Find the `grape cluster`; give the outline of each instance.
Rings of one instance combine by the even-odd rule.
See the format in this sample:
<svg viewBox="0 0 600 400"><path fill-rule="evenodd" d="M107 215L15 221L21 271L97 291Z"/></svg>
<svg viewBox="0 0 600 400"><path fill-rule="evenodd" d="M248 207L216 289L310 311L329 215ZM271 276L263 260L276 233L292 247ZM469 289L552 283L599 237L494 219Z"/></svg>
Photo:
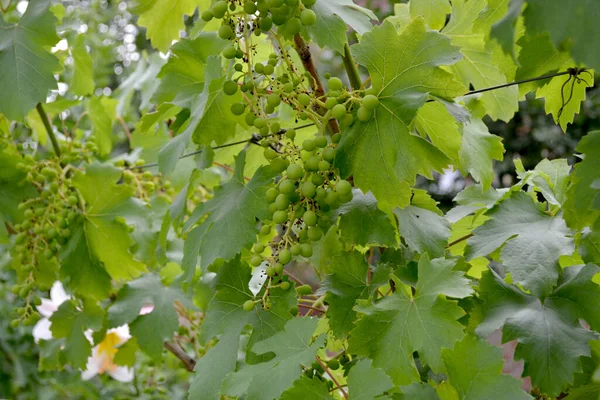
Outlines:
<svg viewBox="0 0 600 400"><path fill-rule="evenodd" d="M168 203L171 203L175 190L169 180L163 178L161 174L154 174L150 171L140 168L147 163L142 159L138 159L132 168L126 168L125 162L122 160L115 162L115 167L124 168L123 173L123 180L124 184L132 186L135 190L135 197L148 202L152 196L160 197Z"/></svg>
<svg viewBox="0 0 600 400"><path fill-rule="evenodd" d="M30 198L20 203L18 207L23 213L22 223L14 225L15 234L15 258L18 262L18 269L19 283L13 287L13 293L26 300L26 306L16 309L20 317L12 322L16 325L21 321L27 323L34 323L39 317L31 303L32 294L36 286L36 274L41 263L46 262L52 263L56 261L57 255L72 233L70 227L80 213L80 200L76 191L72 186L69 172L71 168L62 166L57 160L48 160L35 163L29 155L16 167L27 172L27 180L38 190L38 196ZM39 304L39 299L34 299L33 304Z"/></svg>

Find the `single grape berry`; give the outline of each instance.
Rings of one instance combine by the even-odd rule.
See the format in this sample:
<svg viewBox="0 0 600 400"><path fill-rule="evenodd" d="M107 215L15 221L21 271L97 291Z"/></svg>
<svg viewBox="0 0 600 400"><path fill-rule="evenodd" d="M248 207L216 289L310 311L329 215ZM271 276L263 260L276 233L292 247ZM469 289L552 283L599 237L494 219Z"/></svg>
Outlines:
<svg viewBox="0 0 600 400"><path fill-rule="evenodd" d="M316 146L314 140L313 140L308 139L304 141L302 145L303 150L304 150L309 152L315 150Z"/></svg>
<svg viewBox="0 0 600 400"><path fill-rule="evenodd" d="M271 107L276 107L280 105L281 103L281 101L280 96L274 93L267 96L267 104L273 106Z"/></svg>
<svg viewBox="0 0 600 400"><path fill-rule="evenodd" d="M277 224L282 224L286 222L288 218L288 213L285 211L277 210L273 215L273 222L275 222Z"/></svg>
<svg viewBox="0 0 600 400"><path fill-rule="evenodd" d="M271 147L267 147L264 152L264 157L268 160L272 160L278 157L278 153L272 148Z"/></svg>
<svg viewBox="0 0 600 400"><path fill-rule="evenodd" d="M297 256L301 254L301 247L299 244L295 244L290 247L290 251L293 256Z"/></svg>
<svg viewBox="0 0 600 400"><path fill-rule="evenodd" d="M278 210L283 211L281 210L286 210L289 206L290 201L288 197L284 194L279 194L276 199L275 202L277 209Z"/></svg>
<svg viewBox="0 0 600 400"><path fill-rule="evenodd" d="M277 275L281 275L283 272L284 268L283 264L279 263L275 263L273 266L274 273Z"/></svg>
<svg viewBox="0 0 600 400"><path fill-rule="evenodd" d="M315 140L315 145L319 148L325 148L328 144L328 142L327 137L323 136L318 136Z"/></svg>
<svg viewBox="0 0 600 400"><path fill-rule="evenodd" d="M346 195L350 193L351 193L352 187L350 183L345 180L341 180L336 183L336 191L341 195Z"/></svg>
<svg viewBox="0 0 600 400"><path fill-rule="evenodd" d="M329 97L325 102L325 107L330 110L334 108L337 104L338 105L337 99L333 97Z"/></svg>
<svg viewBox="0 0 600 400"><path fill-rule="evenodd" d="M280 284L280 288L284 291L288 291L291 287L291 285L290 283L286 281L287 282L283 282Z"/></svg>
<svg viewBox="0 0 600 400"><path fill-rule="evenodd" d="M262 16L258 23L259 28L264 32L266 33L267 32L272 28L273 22L271 18L267 16L263 17Z"/></svg>
<svg viewBox="0 0 600 400"><path fill-rule="evenodd" d="M286 137L291 140L293 140L296 136L296 131L292 128L291 128L286 131Z"/></svg>
<svg viewBox="0 0 600 400"><path fill-rule="evenodd" d="M316 16L315 12L309 9L306 9L301 12L300 16L300 20L304 26L311 26L315 24L317 19Z"/></svg>
<svg viewBox="0 0 600 400"><path fill-rule="evenodd" d="M243 6L244 10L247 14L252 14L256 13L257 9L257 8L256 4L252 1L246 1Z"/></svg>
<svg viewBox="0 0 600 400"><path fill-rule="evenodd" d="M263 235L267 235L271 232L271 228L272 229L270 225L262 225L260 229L260 234Z"/></svg>
<svg viewBox="0 0 600 400"><path fill-rule="evenodd" d="M255 255L251 257L250 262L251 265L256 267L260 265L262 262L262 257L259 256L259 255Z"/></svg>
<svg viewBox="0 0 600 400"><path fill-rule="evenodd" d="M289 179L293 180L297 180L303 177L304 175L304 169L298 164L291 164L287 169L287 175Z"/></svg>
<svg viewBox="0 0 600 400"><path fill-rule="evenodd" d="M346 113L346 108L345 106L341 104L336 104L332 109L332 116L338 120L342 120L345 117Z"/></svg>
<svg viewBox="0 0 600 400"><path fill-rule="evenodd" d="M309 210L305 212L303 216L304 223L308 226L313 226L317 224L317 218L318 220L316 213L313 211Z"/></svg>
<svg viewBox="0 0 600 400"><path fill-rule="evenodd" d="M221 39L228 40L232 39L234 37L234 33L232 27L226 24L220 27L218 31L218 34Z"/></svg>
<svg viewBox="0 0 600 400"><path fill-rule="evenodd" d="M243 310L247 312L248 312L252 311L255 307L255 302L251 300L249 300L243 303Z"/></svg>
<svg viewBox="0 0 600 400"><path fill-rule="evenodd" d="M369 121L372 117L373 116L373 112L367 109L366 107L362 106L358 109L357 114L357 116L360 121L365 122Z"/></svg>
<svg viewBox="0 0 600 400"><path fill-rule="evenodd" d="M296 288L298 295L307 295L312 293L312 289L310 285L302 285Z"/></svg>
<svg viewBox="0 0 600 400"><path fill-rule="evenodd" d="M202 12L201 17L202 20L206 22L207 22L211 21L214 17L213 13L209 10Z"/></svg>
<svg viewBox="0 0 600 400"><path fill-rule="evenodd" d="M320 160L318 156L311 156L305 161L304 165L307 171L317 171Z"/></svg>
<svg viewBox="0 0 600 400"><path fill-rule="evenodd" d="M375 96L370 94L365 96L362 100L362 106L366 108L367 110L372 111L376 109L379 103L379 99Z"/></svg>
<svg viewBox="0 0 600 400"><path fill-rule="evenodd" d="M284 265L288 264L291 260L292 256L289 250L288 249L284 249L280 251L279 256L279 262Z"/></svg>
<svg viewBox="0 0 600 400"><path fill-rule="evenodd" d="M216 2L212 5L211 10L215 18L223 18L227 10L227 2L223 0L221 0Z"/></svg>
<svg viewBox="0 0 600 400"><path fill-rule="evenodd" d="M223 90L226 95L230 96L234 95L237 91L238 89L238 85L234 80L230 80L225 82L223 86Z"/></svg>
<svg viewBox="0 0 600 400"><path fill-rule="evenodd" d="M312 198L315 196L316 192L316 186L311 182L305 182L300 186L302 196L306 198Z"/></svg>
<svg viewBox="0 0 600 400"><path fill-rule="evenodd" d="M331 166L330 163L324 160L321 160L318 166L320 171L327 171L329 170Z"/></svg>
<svg viewBox="0 0 600 400"><path fill-rule="evenodd" d="M265 249L265 245L263 244L258 243L254 245L254 251L258 254L262 253Z"/></svg>
<svg viewBox="0 0 600 400"><path fill-rule="evenodd" d="M343 89L343 85L342 81L338 78L337 77L333 77L329 79L328 84L329 90L337 91Z"/></svg>
<svg viewBox="0 0 600 400"><path fill-rule="evenodd" d="M328 162L332 163L335 157L335 149L333 148L327 148L323 150L322 155L323 159Z"/></svg>
<svg viewBox="0 0 600 400"><path fill-rule="evenodd" d="M317 226L313 226L315 227L310 227L308 230L308 238L313 241L318 241L322 236L322 230Z"/></svg>
<svg viewBox="0 0 600 400"><path fill-rule="evenodd" d="M306 107L310 105L311 101L311 99L309 95L305 93L302 93L298 95L298 101L301 105Z"/></svg>
<svg viewBox="0 0 600 400"><path fill-rule="evenodd" d="M327 362L327 364L328 368L332 370L336 370L338 369L340 365L338 360L336 359L332 359Z"/></svg>
<svg viewBox="0 0 600 400"><path fill-rule="evenodd" d="M280 183L279 188L280 192L284 194L290 195L295 192L296 188L295 184L291 181L289 180L285 180Z"/></svg>
<svg viewBox="0 0 600 400"><path fill-rule="evenodd" d="M246 109L246 105L243 103L233 103L231 107L231 111L233 115L238 116L243 115Z"/></svg>
<svg viewBox="0 0 600 400"><path fill-rule="evenodd" d="M267 267L266 271L265 271L267 276L269 277L273 277L275 275L275 271L273 267L272 266L268 266L270 267Z"/></svg>

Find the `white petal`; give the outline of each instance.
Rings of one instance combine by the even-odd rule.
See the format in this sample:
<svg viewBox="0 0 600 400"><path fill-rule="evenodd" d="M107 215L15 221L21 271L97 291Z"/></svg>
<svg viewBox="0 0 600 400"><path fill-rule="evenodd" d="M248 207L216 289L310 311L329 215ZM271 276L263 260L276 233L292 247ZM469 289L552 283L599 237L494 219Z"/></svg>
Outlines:
<svg viewBox="0 0 600 400"><path fill-rule="evenodd" d="M127 324L114 328L112 328L107 331L107 333L115 332L119 338L119 343L117 344L121 344L125 342L129 339L131 338L129 328Z"/></svg>
<svg viewBox="0 0 600 400"><path fill-rule="evenodd" d="M62 303L70 298L65 291L60 281L56 281L53 285L50 292L50 296L52 301L57 307L61 305Z"/></svg>
<svg viewBox="0 0 600 400"><path fill-rule="evenodd" d="M35 342L37 343L41 340L48 340L52 339L52 333L50 330L51 323L48 318L41 318L35 325L32 332Z"/></svg>
<svg viewBox="0 0 600 400"><path fill-rule="evenodd" d="M94 347L92 351L92 356L89 357L87 361L86 370L82 372L82 380L88 380L92 378L97 375L102 364L103 358L99 356L97 351L97 347Z"/></svg>
<svg viewBox="0 0 600 400"><path fill-rule="evenodd" d="M93 331L90 329L88 329L84 331L84 335L89 342L93 345L94 344L93 337Z"/></svg>
<svg viewBox="0 0 600 400"><path fill-rule="evenodd" d="M139 313L139 315L146 315L152 312L154 308L154 305L152 304L147 304L149 305L144 305L141 309Z"/></svg>
<svg viewBox="0 0 600 400"><path fill-rule="evenodd" d="M113 371L109 370L108 372L109 374L112 378L121 382L130 382L133 380L134 376L134 372L132 368L121 366L117 366Z"/></svg>
<svg viewBox="0 0 600 400"><path fill-rule="evenodd" d="M49 299L41 298L42 304L36 307L39 313L44 317L50 317L58 308L58 307L53 301Z"/></svg>

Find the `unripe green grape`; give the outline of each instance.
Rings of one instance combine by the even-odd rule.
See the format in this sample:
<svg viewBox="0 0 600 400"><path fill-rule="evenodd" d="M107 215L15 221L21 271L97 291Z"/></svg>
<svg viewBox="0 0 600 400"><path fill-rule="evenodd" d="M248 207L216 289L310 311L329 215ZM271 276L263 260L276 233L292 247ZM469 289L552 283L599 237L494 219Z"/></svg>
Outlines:
<svg viewBox="0 0 600 400"><path fill-rule="evenodd" d="M310 7L316 3L316 0L302 0L303 5L307 7Z"/></svg>
<svg viewBox="0 0 600 400"><path fill-rule="evenodd" d="M271 105L272 107L276 107L280 105L281 103L281 101L280 96L274 93L267 96L267 104Z"/></svg>
<svg viewBox="0 0 600 400"><path fill-rule="evenodd" d="M289 311L292 316L297 316L299 312L299 310L297 306L292 306L294 307L291 307ZM311 371L312 373L312 370Z"/></svg>
<svg viewBox="0 0 600 400"><path fill-rule="evenodd" d="M291 128L286 131L286 137L291 140L293 140L296 136L296 131L292 128Z"/></svg>
<svg viewBox="0 0 600 400"><path fill-rule="evenodd" d="M259 255L255 255L251 257L250 262L251 265L256 267L260 265L262 262L262 257L259 256Z"/></svg>
<svg viewBox="0 0 600 400"><path fill-rule="evenodd" d="M272 201L273 203L279 194L279 191L275 188L269 188L267 191L265 196L267 201L271 203Z"/></svg>
<svg viewBox="0 0 600 400"><path fill-rule="evenodd" d="M335 145L336 144L340 142L342 137L341 134L342 133L337 133L332 136L332 141Z"/></svg>
<svg viewBox="0 0 600 400"><path fill-rule="evenodd" d="M31 209L28 209L24 211L24 217L28 219L31 219L32 218L34 213L33 212Z"/></svg>
<svg viewBox="0 0 600 400"><path fill-rule="evenodd" d="M291 164L287 169L287 175L289 179L293 180L297 180L303 177L304 175L304 169L298 164Z"/></svg>
<svg viewBox="0 0 600 400"><path fill-rule="evenodd" d="M78 200L76 196L69 196L67 199L68 204L71 205L76 205L78 202ZM42 213L46 211L42 209L43 212Z"/></svg>
<svg viewBox="0 0 600 400"><path fill-rule="evenodd" d="M281 128L281 126L278 122L274 122L273 124L272 122L270 129L271 133L275 134L280 132Z"/></svg>
<svg viewBox="0 0 600 400"><path fill-rule="evenodd" d="M283 264L279 263L275 263L273 266L273 269L276 275L282 275L284 268Z"/></svg>
<svg viewBox="0 0 600 400"><path fill-rule="evenodd" d="M319 157L317 156L312 156L308 158L308 159L304 164L305 167L307 171L317 171L318 169L318 165L320 161Z"/></svg>
<svg viewBox="0 0 600 400"><path fill-rule="evenodd" d="M331 166L330 163L324 160L321 160L318 165L319 170L322 171L327 171L329 170Z"/></svg>
<svg viewBox="0 0 600 400"><path fill-rule="evenodd" d="M284 180L280 183L279 188L280 192L287 195L290 195L295 192L296 188L295 184L292 181L288 180Z"/></svg>
<svg viewBox="0 0 600 400"><path fill-rule="evenodd" d="M298 101L301 105L306 107L310 105L311 101L311 99L309 95L305 93L302 93L298 95Z"/></svg>
<svg viewBox="0 0 600 400"><path fill-rule="evenodd" d="M254 249L253 247L255 253L259 254L263 253L265 249L265 245L263 244L258 243L254 245Z"/></svg>
<svg viewBox="0 0 600 400"><path fill-rule="evenodd" d="M318 218L315 212L311 210L309 210L304 213L303 217L304 223L308 226L315 226L317 223Z"/></svg>
<svg viewBox="0 0 600 400"><path fill-rule="evenodd" d="M299 34L301 30L303 25L304 25L299 18L295 17L288 19L288 21L286 27L287 32L291 35Z"/></svg>
<svg viewBox="0 0 600 400"><path fill-rule="evenodd" d="M254 122L254 126L259 129L266 126L267 123L265 119L261 118L256 118Z"/></svg>
<svg viewBox="0 0 600 400"><path fill-rule="evenodd" d="M276 14L272 14L273 23L278 26L284 25L287 20L287 15L284 13L278 13Z"/></svg>
<svg viewBox="0 0 600 400"><path fill-rule="evenodd" d="M325 107L330 110L338 104L338 103L336 98L328 98L325 102Z"/></svg>
<svg viewBox="0 0 600 400"><path fill-rule="evenodd" d="M256 4L252 1L245 1L243 5L244 11L248 14L252 14L256 13L257 9L257 8Z"/></svg>
<svg viewBox="0 0 600 400"><path fill-rule="evenodd" d="M347 113L344 118L341 122L343 126L347 126L351 125L354 120L354 116L352 114L348 113Z"/></svg>
<svg viewBox="0 0 600 400"><path fill-rule="evenodd" d="M247 312L248 312L252 311L255 307L255 302L251 300L247 300L247 301L243 303L243 310Z"/></svg>
<svg viewBox="0 0 600 400"><path fill-rule="evenodd" d="M336 191L337 191L339 195L346 195L352 192L352 187L351 185L348 181L344 180L341 180L336 183Z"/></svg>
<svg viewBox="0 0 600 400"><path fill-rule="evenodd" d="M235 47L232 45L230 45L223 50L223 56L227 59L234 59L236 56L237 51Z"/></svg>
<svg viewBox="0 0 600 400"><path fill-rule="evenodd" d="M309 9L306 9L302 11L300 15L300 19L303 25L306 26L311 26L315 24L317 19L316 16L315 12Z"/></svg>
<svg viewBox="0 0 600 400"><path fill-rule="evenodd" d="M264 108L265 113L268 114L273 114L275 112L275 108L269 105L266 105ZM268 128L267 126L267 130L268 132Z"/></svg>
<svg viewBox="0 0 600 400"><path fill-rule="evenodd" d="M339 78L335 77L331 77L328 81L328 86L329 90L338 91L343 89L343 83Z"/></svg>
<svg viewBox="0 0 600 400"><path fill-rule="evenodd" d="M239 63L238 63L234 65L234 69L239 72L241 72L243 69L243 65ZM248 83L244 83L241 87L241 89L244 93L245 92L249 90L249 85Z"/></svg>
<svg viewBox="0 0 600 400"><path fill-rule="evenodd" d="M277 157L278 157L278 153L272 148L271 147L267 147L264 152L264 157L268 160L272 160Z"/></svg>
<svg viewBox="0 0 600 400"><path fill-rule="evenodd" d="M293 256L297 256L301 254L301 247L299 244L295 244L290 247L290 251Z"/></svg>
<svg viewBox="0 0 600 400"><path fill-rule="evenodd" d="M336 102L338 97L342 97L339 95L341 95L340 91L335 90L331 90L327 95L329 97L331 97L336 98Z"/></svg>
<svg viewBox="0 0 600 400"><path fill-rule="evenodd" d="M202 12L201 17L202 20L206 22L208 22L212 20L214 16L212 12L209 10Z"/></svg>
<svg viewBox="0 0 600 400"><path fill-rule="evenodd" d="M353 199L353 195L351 191L350 193L344 195L340 195L339 198L340 203L346 203L352 200Z"/></svg>
<svg viewBox="0 0 600 400"><path fill-rule="evenodd" d="M275 202L277 209L281 211L286 210L289 206L290 201L288 197L284 194L279 194L276 199Z"/></svg>
<svg viewBox="0 0 600 400"><path fill-rule="evenodd" d="M305 182L300 186L302 196L306 198L312 198L315 196L316 192L316 186L311 182Z"/></svg>
<svg viewBox="0 0 600 400"><path fill-rule="evenodd" d="M231 96L238 92L238 85L235 81L231 80L225 82L223 86L223 90L226 95Z"/></svg>
<svg viewBox="0 0 600 400"><path fill-rule="evenodd" d="M302 149L309 152L315 150L316 146L314 140L308 139L302 143Z"/></svg>
<svg viewBox="0 0 600 400"><path fill-rule="evenodd" d="M234 32L231 26L230 26L226 24L220 27L218 31L218 34L221 39L228 40L232 39L234 36Z"/></svg>
<svg viewBox="0 0 600 400"><path fill-rule="evenodd" d="M276 173L280 173L284 171L287 167L289 165L289 161L280 157L274 158L276 159L271 160L271 166Z"/></svg>
<svg viewBox="0 0 600 400"><path fill-rule="evenodd" d="M264 32L266 33L267 32L272 28L273 22L271 18L267 16L263 16L265 17L261 17L258 23L259 28Z"/></svg>
<svg viewBox="0 0 600 400"><path fill-rule="evenodd" d="M264 224L266 225L262 225L260 229L260 234L263 235L267 235L271 233L272 227L270 225Z"/></svg>
<svg viewBox="0 0 600 400"><path fill-rule="evenodd" d="M373 112L368 110L366 107L362 106L358 109L357 114L357 116L360 121L365 122L369 121L373 116Z"/></svg>
<svg viewBox="0 0 600 400"><path fill-rule="evenodd" d="M264 65L261 63L256 63L254 66L254 71L259 74L263 74L264 72Z"/></svg>
<svg viewBox="0 0 600 400"><path fill-rule="evenodd" d="M332 191L328 191L325 199L325 203L328 205L333 206L338 200L338 195L336 192Z"/></svg>
<svg viewBox="0 0 600 400"><path fill-rule="evenodd" d="M307 295L312 293L313 291L310 285L304 284L306 285L302 285L296 288L298 295Z"/></svg>
<svg viewBox="0 0 600 400"><path fill-rule="evenodd" d="M280 284L280 288L284 291L288 291L291 287L291 284L289 282L285 281Z"/></svg>
<svg viewBox="0 0 600 400"><path fill-rule="evenodd" d="M325 179L322 175L318 174L313 174L311 177L311 182L316 186L320 186L324 183ZM317 193L319 189L323 189L322 188L318 188L317 191Z"/></svg>
<svg viewBox="0 0 600 400"><path fill-rule="evenodd" d="M318 241L322 236L322 230L317 226L313 226L315 227L310 227L308 230L308 238L313 241Z"/></svg>
<svg viewBox="0 0 600 400"><path fill-rule="evenodd" d="M319 148L323 148L327 146L328 142L327 138L324 136L319 136L313 141L315 141L315 145Z"/></svg>
<svg viewBox="0 0 600 400"><path fill-rule="evenodd" d="M288 83L284 85L283 90L286 93L292 93L294 90L294 88L293 84L289 83Z"/></svg>
<svg viewBox="0 0 600 400"><path fill-rule="evenodd" d="M336 359L332 359L327 362L327 364L328 368L332 370L336 370L339 368L340 364L338 360Z"/></svg>
<svg viewBox="0 0 600 400"><path fill-rule="evenodd" d="M275 275L275 271L273 267L272 266L268 266L265 272L268 277L273 277Z"/></svg>
<svg viewBox="0 0 600 400"><path fill-rule="evenodd" d="M305 112L302 112L298 113L298 118L301 120L307 120L308 118L308 114Z"/></svg>
<svg viewBox="0 0 600 400"><path fill-rule="evenodd" d="M292 256L289 250L288 249L284 249L279 252L279 262L284 265L288 264L291 261L292 257Z"/></svg>
<svg viewBox="0 0 600 400"><path fill-rule="evenodd" d="M374 111L377 107L379 103L379 99L375 96L371 94L365 96L362 100L362 106L366 108L366 109L370 111Z"/></svg>
<svg viewBox="0 0 600 400"><path fill-rule="evenodd" d="M336 104L332 109L332 116L338 120L342 120L345 117L346 113L346 108L344 105L340 104Z"/></svg>
<svg viewBox="0 0 600 400"><path fill-rule="evenodd" d="M334 161L336 150L333 148L327 148L322 152L322 156L324 160L330 163Z"/></svg>
<svg viewBox="0 0 600 400"><path fill-rule="evenodd" d="M277 211L277 207L275 203L274 202L270 204L269 203L268 211L272 214Z"/></svg>
<svg viewBox="0 0 600 400"><path fill-rule="evenodd" d="M214 17L219 19L224 17L225 14L227 10L227 2L222 0L216 2L212 5L211 10L213 14Z"/></svg>
<svg viewBox="0 0 600 400"><path fill-rule="evenodd" d="M281 7L284 3L284 0L267 0L268 3L270 7L275 8Z"/></svg>
<svg viewBox="0 0 600 400"><path fill-rule="evenodd" d="M288 213L285 211L278 210L273 213L273 222L275 222L277 224L284 224L288 219Z"/></svg>
<svg viewBox="0 0 600 400"><path fill-rule="evenodd" d="M251 112L250 112L245 115L245 121L247 125L252 126L253 126L254 122L256 118L256 116Z"/></svg>
<svg viewBox="0 0 600 400"><path fill-rule="evenodd" d="M243 103L233 103L231 107L231 111L233 115L238 116L243 115L246 109L246 105Z"/></svg>

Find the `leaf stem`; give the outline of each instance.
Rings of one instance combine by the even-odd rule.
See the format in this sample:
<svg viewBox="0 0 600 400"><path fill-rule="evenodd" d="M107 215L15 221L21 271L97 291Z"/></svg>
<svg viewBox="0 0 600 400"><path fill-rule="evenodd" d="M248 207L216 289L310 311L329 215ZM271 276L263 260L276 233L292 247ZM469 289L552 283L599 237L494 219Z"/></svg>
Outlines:
<svg viewBox="0 0 600 400"><path fill-rule="evenodd" d="M49 120L48 116L43 107L41 102L36 105L36 108L45 128L53 146L55 152L58 157L61 157L60 147Z"/></svg>
<svg viewBox="0 0 600 400"><path fill-rule="evenodd" d="M473 233L469 233L469 234L459 238L449 243L446 247L449 248L466 240L470 238L475 235Z"/></svg>
<svg viewBox="0 0 600 400"><path fill-rule="evenodd" d="M349 398L348 397L348 394L344 390L340 384L334 376L326 364L322 362L322 361L317 355L316 360L321 366L324 370L329 376L333 382L340 391L345 399Z"/></svg>
<svg viewBox="0 0 600 400"><path fill-rule="evenodd" d="M346 43L344 48L343 63L349 78L350 84L354 90L360 90L362 87L362 83L359 71L357 66L351 53L350 47L348 43Z"/></svg>
<svg viewBox="0 0 600 400"><path fill-rule="evenodd" d="M186 353L185 353L183 349L177 345L173 343L166 341L164 343L164 347L182 361L184 365L189 372L193 372L196 364L196 360L191 357Z"/></svg>

